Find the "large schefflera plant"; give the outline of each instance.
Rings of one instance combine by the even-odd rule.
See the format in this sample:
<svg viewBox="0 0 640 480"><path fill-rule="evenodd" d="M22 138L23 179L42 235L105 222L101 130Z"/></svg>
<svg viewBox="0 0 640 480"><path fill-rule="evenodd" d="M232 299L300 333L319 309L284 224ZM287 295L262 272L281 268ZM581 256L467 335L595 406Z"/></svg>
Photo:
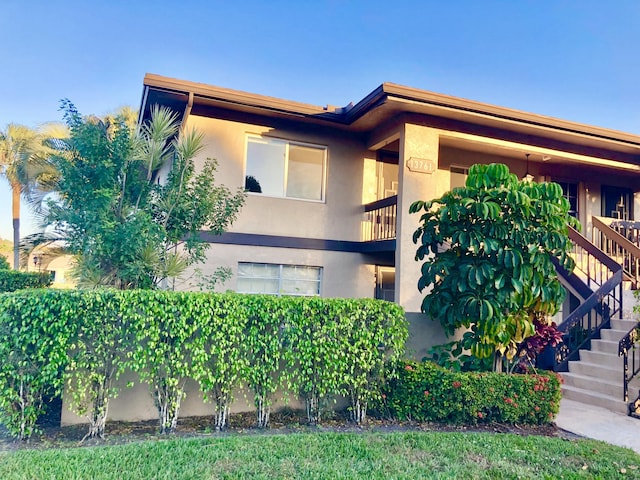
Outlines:
<svg viewBox="0 0 640 480"><path fill-rule="evenodd" d="M418 245L415 260L423 262L418 287L420 291L429 291L422 301L422 310L432 318L439 320L449 337L461 328L467 329L462 339L446 345L454 357L469 351L477 359L493 359L493 368L501 371L504 359L513 360L517 353L519 344L536 333L536 323L550 324L549 317L557 312L565 296L565 292L557 277L552 256L569 272L575 264L569 255L571 244L568 238L567 226L579 227L577 221L569 215L569 206L560 186L554 183L536 183L519 180L504 164L472 165L464 187L455 188L441 197L430 201L415 201L410 208L411 213L422 213L419 228L414 232L413 239Z"/></svg>

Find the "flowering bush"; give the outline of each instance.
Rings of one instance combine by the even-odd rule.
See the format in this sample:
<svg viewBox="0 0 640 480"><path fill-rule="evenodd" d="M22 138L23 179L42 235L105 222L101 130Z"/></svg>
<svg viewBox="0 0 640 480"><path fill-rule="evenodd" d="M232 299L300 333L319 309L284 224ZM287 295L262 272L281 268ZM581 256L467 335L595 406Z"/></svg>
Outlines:
<svg viewBox="0 0 640 480"><path fill-rule="evenodd" d="M460 424L490 423L494 422L508 423L545 424L553 421L558 411L561 395L560 378L557 374L546 372L539 374L515 375L492 373L466 373L452 372L429 362L422 363L406 361L392 367L397 372L395 378L389 381L383 392L382 401L375 407L378 413L402 420L431 421Z"/></svg>

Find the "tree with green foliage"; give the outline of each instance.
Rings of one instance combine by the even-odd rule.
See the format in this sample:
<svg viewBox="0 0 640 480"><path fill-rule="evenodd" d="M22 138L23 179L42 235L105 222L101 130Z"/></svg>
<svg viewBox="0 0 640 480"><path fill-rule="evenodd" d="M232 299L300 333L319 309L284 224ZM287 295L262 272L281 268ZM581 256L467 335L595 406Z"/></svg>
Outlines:
<svg viewBox="0 0 640 480"><path fill-rule="evenodd" d="M447 344L446 348L453 358L464 359L468 352L477 360L491 359L495 370L501 370L504 360L513 360L522 341L535 334L535 322L549 323L549 317L557 312L565 296L565 291L557 277L552 258L556 258L567 271L573 271L574 263L569 255L571 244L568 238L567 225L578 227L578 222L569 215L569 206L560 186L554 183L537 183L521 181L503 164L472 165L464 187L455 188L441 197L430 201L415 201L410 208L410 213L422 213L419 228L414 232L413 239L418 245L415 260L423 262L418 287L421 292L429 290L422 302L422 311L441 323L447 336L452 336L460 329L466 329L462 339Z"/></svg>
<svg viewBox="0 0 640 480"><path fill-rule="evenodd" d="M77 260L76 275L80 286L109 286L121 289L144 288L168 288L189 266L203 261L208 244L200 238L200 230L207 230L215 234L223 233L235 219L246 197L240 188L234 193L224 186L215 185L216 162L208 159L197 172L194 158L203 150L203 134L194 130L180 130L177 115L165 108L153 107L150 120L136 129L127 112L101 119L93 116L83 117L69 101L63 101L64 119L70 130L70 139L60 143L53 162L60 174L56 187L57 197L49 201L46 222Z"/></svg>
<svg viewBox="0 0 640 480"><path fill-rule="evenodd" d="M14 269L19 269L20 263L19 247L20 243L20 202L21 194L30 195L36 192L46 192L50 191L57 177L56 169L49 160L52 151L51 138L62 138L66 136L66 130L55 124L48 124L37 130L19 124L8 124L4 131L0 131L0 175L4 176L10 184L12 195L13 238L13 248L14 252L13 263Z"/></svg>

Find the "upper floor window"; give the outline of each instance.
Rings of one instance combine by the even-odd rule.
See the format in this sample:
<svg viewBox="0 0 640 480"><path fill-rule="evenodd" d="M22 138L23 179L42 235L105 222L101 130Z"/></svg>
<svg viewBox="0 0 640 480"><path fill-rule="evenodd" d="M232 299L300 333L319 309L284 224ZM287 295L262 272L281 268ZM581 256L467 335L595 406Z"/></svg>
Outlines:
<svg viewBox="0 0 640 480"><path fill-rule="evenodd" d="M250 192L263 194L269 196L324 201L324 195L327 149L323 147L256 136L248 136L247 141L247 150L245 188Z"/></svg>
<svg viewBox="0 0 640 480"><path fill-rule="evenodd" d="M569 203L569 214L574 217L578 219L578 184L576 183L563 181L553 180L560 185L563 191L563 195Z"/></svg>

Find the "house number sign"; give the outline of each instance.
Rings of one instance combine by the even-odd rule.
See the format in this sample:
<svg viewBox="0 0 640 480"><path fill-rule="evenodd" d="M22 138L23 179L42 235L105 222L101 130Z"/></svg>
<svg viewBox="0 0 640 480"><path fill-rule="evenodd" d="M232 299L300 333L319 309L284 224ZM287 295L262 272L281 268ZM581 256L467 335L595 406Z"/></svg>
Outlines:
<svg viewBox="0 0 640 480"><path fill-rule="evenodd" d="M432 174L436 169L435 161L434 160L411 157L407 162L407 167L410 171L418 173Z"/></svg>

